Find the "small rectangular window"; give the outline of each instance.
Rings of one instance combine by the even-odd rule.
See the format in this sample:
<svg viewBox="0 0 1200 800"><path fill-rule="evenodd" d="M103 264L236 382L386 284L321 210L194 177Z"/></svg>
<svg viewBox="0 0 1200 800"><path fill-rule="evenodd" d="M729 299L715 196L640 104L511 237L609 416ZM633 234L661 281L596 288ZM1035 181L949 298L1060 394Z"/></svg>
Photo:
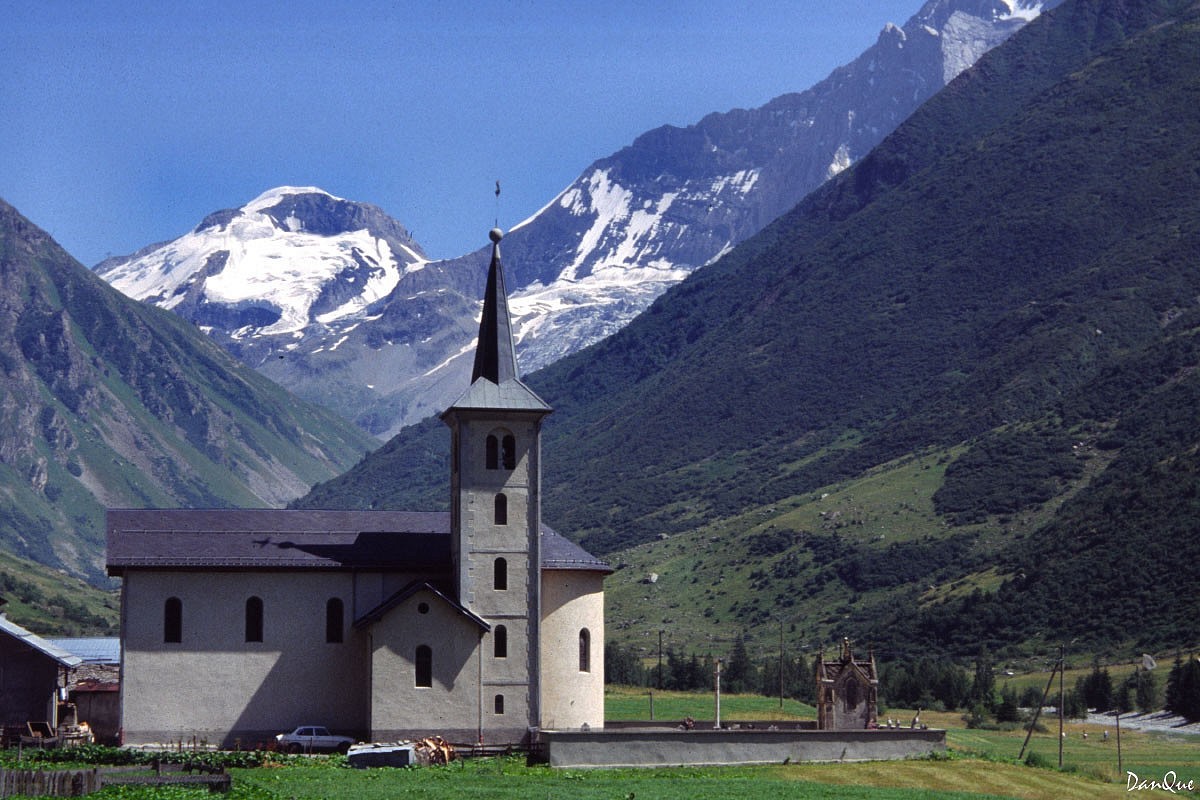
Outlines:
<svg viewBox="0 0 1200 800"><path fill-rule="evenodd" d="M180 599L176 597L170 597L165 601L164 612L163 638L165 643L182 643L182 604Z"/></svg>
<svg viewBox="0 0 1200 800"><path fill-rule="evenodd" d="M251 597L246 601L245 610L245 641L261 643L263 639L263 600L258 597Z"/></svg>
<svg viewBox="0 0 1200 800"><path fill-rule="evenodd" d="M326 608L326 643L342 643L344 636L344 604L340 598L332 598L327 601Z"/></svg>

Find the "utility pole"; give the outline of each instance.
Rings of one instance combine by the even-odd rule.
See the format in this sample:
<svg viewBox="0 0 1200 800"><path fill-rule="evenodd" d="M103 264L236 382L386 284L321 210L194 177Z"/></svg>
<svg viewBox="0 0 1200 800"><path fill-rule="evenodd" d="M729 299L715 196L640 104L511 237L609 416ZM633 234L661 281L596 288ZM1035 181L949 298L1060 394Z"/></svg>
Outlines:
<svg viewBox="0 0 1200 800"><path fill-rule="evenodd" d="M1049 691L1051 690L1056 671L1059 665L1057 665L1052 670L1042 696L1031 723L1030 724L1023 744L1017 760L1023 760L1025 750L1028 745L1033 731L1037 724L1042 708L1045 706Z"/></svg>
<svg viewBox="0 0 1200 800"><path fill-rule="evenodd" d="M658 655L657 678L657 688L661 691L663 687L663 651L662 647L663 641L663 631L661 628L658 633Z"/></svg>
<svg viewBox="0 0 1200 800"><path fill-rule="evenodd" d="M779 706L781 710L784 705L784 623L781 617L779 620L780 629L779 648Z"/></svg>
<svg viewBox="0 0 1200 800"><path fill-rule="evenodd" d="M1121 747L1120 724L1121 709L1118 705L1116 716L1116 738L1118 762L1118 773L1123 775L1122 752Z"/></svg>
<svg viewBox="0 0 1200 800"><path fill-rule="evenodd" d="M1059 673L1060 692L1059 713L1059 737L1058 760L1058 766L1061 771L1063 765L1063 749L1064 727L1065 700L1064 685L1065 655L1065 645L1060 644Z"/></svg>

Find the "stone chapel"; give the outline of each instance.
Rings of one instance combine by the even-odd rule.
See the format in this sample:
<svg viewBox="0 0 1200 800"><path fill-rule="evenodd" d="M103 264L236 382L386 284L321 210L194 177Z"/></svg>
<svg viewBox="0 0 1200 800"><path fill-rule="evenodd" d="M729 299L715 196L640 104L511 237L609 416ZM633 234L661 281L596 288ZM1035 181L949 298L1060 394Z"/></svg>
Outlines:
<svg viewBox="0 0 1200 800"><path fill-rule="evenodd" d="M878 677L873 653L869 653L867 659L857 659L853 654L850 640L845 638L838 657L827 660L822 653L818 653L815 668L818 720L818 728L822 730L858 730L877 727Z"/></svg>

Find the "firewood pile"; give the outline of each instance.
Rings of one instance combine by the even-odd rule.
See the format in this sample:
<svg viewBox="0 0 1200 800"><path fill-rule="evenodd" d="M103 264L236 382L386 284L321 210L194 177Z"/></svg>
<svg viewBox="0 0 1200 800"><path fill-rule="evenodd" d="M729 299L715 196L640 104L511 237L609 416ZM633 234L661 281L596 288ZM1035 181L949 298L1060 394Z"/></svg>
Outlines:
<svg viewBox="0 0 1200 800"><path fill-rule="evenodd" d="M424 765L444 765L455 759L455 751L453 745L438 735L434 735L416 741L413 745L415 758L418 763Z"/></svg>

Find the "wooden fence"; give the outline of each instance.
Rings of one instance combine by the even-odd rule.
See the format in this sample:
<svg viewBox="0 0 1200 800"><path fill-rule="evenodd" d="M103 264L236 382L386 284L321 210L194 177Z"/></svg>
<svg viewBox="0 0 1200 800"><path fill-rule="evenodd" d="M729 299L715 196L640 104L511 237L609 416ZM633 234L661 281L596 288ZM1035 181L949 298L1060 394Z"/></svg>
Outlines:
<svg viewBox="0 0 1200 800"><path fill-rule="evenodd" d="M82 796L98 790L101 785L100 773L96 768L86 770L57 770L53 771L33 770L0 770L0 797L7 797L23 795L30 796L73 797Z"/></svg>
<svg viewBox="0 0 1200 800"><path fill-rule="evenodd" d="M0 770L0 798L16 796L79 797L97 791L105 785L123 784L156 785L206 785L211 792L228 792L231 787L231 777L222 771L218 774L184 774L180 772L171 772L167 774L145 774L142 770L93 768L82 770Z"/></svg>

